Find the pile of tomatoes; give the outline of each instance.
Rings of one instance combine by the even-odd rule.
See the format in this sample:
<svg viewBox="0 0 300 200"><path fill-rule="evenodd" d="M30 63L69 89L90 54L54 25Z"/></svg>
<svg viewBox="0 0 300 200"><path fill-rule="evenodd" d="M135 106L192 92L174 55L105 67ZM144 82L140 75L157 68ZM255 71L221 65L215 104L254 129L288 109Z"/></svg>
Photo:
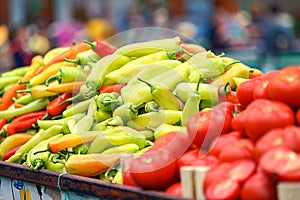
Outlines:
<svg viewBox="0 0 300 200"><path fill-rule="evenodd" d="M182 186L180 180L180 167L185 166L209 166L210 168L205 177L203 190L207 199L213 199L272 200L277 199L277 184L282 181L300 181L300 66L288 66L282 69L270 72L250 79L240 84L235 92L240 103L223 102L207 111L200 111L189 118L187 126L187 135L180 132L171 132L156 140L152 148L133 161L130 171L124 179L124 184L134 185L147 189L162 190L172 195L182 196Z"/></svg>

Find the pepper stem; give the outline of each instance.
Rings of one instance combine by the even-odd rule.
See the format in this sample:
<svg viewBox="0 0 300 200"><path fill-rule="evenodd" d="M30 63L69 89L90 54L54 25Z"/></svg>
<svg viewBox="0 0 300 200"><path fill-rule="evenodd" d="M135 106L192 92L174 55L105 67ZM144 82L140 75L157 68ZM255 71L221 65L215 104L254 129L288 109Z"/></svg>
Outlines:
<svg viewBox="0 0 300 200"><path fill-rule="evenodd" d="M151 93L157 88L152 84L140 78L138 78L138 80L146 84L150 87Z"/></svg>
<svg viewBox="0 0 300 200"><path fill-rule="evenodd" d="M64 58L64 59L65 62L69 62L77 64L80 64L80 62L77 56L76 59L70 59Z"/></svg>
<svg viewBox="0 0 300 200"><path fill-rule="evenodd" d="M28 84L30 81L29 80L23 81L19 80L18 83L19 84Z"/></svg>
<svg viewBox="0 0 300 200"><path fill-rule="evenodd" d="M30 94L31 90L29 87L28 89L20 90L15 91L18 93L29 92Z"/></svg>
<svg viewBox="0 0 300 200"><path fill-rule="evenodd" d="M223 87L220 88L220 93L225 95L229 93L230 89L229 91L230 82L229 81L227 82L226 83Z"/></svg>
<svg viewBox="0 0 300 200"><path fill-rule="evenodd" d="M30 168L30 170L33 170L34 171L39 169L43 167L44 166L44 162L40 160L37 160L35 165Z"/></svg>
<svg viewBox="0 0 300 200"><path fill-rule="evenodd" d="M229 63L224 66L224 70L225 69L230 66L241 62L239 61L234 61L230 63Z"/></svg>
<svg viewBox="0 0 300 200"><path fill-rule="evenodd" d="M96 47L96 43L91 42L86 40L82 41L87 44L92 48L90 49L94 49Z"/></svg>
<svg viewBox="0 0 300 200"><path fill-rule="evenodd" d="M41 119L41 120L45 120L46 119L51 116L50 115L47 111L46 113Z"/></svg>

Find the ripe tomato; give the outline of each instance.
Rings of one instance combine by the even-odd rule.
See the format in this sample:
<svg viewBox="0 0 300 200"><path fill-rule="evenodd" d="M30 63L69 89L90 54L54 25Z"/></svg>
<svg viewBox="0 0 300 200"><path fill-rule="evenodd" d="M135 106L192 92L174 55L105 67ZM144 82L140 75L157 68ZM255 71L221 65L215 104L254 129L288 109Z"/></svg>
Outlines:
<svg viewBox="0 0 300 200"><path fill-rule="evenodd" d="M300 92L299 94L300 88L300 66L290 66L284 68L280 70L279 74L275 77L271 79L268 85L268 90L271 98L275 100L278 100L284 102L294 108L299 108L300 106Z"/></svg>
<svg viewBox="0 0 300 200"><path fill-rule="evenodd" d="M191 145L192 141L187 134L179 131L172 131L160 137L156 140L155 139L153 146L147 151L154 151L158 150L163 149L170 151L173 155L174 157L174 161L177 159L189 149Z"/></svg>
<svg viewBox="0 0 300 200"><path fill-rule="evenodd" d="M296 113L296 120L298 125L300 125L300 108L299 108Z"/></svg>
<svg viewBox="0 0 300 200"><path fill-rule="evenodd" d="M225 146L220 152L219 157L219 161L222 162L230 162L241 159L253 159L254 144L251 140L246 138L242 138L234 142L229 145Z"/></svg>
<svg viewBox="0 0 300 200"><path fill-rule="evenodd" d="M213 168L218 164L218 160L215 156L209 155L207 155L207 153L202 151L199 149L196 149L188 151L181 156L176 162L178 170L178 177L180 177L180 168L184 166L208 166L212 168Z"/></svg>
<svg viewBox="0 0 300 200"><path fill-rule="evenodd" d="M233 118L234 104L227 102L222 102L210 110L205 112L201 111L192 115L189 119L187 125L187 130L190 137L193 141L193 144L199 148L206 150L208 150L211 142L222 133L224 133L228 131L230 127L232 118Z"/></svg>
<svg viewBox="0 0 300 200"><path fill-rule="evenodd" d="M226 146L240 139L242 137L237 133L239 132L234 131L229 133L221 134L220 137L214 139L211 144L208 152L210 156L211 155L216 156L218 159L221 150Z"/></svg>
<svg viewBox="0 0 300 200"><path fill-rule="evenodd" d="M241 200L275 200L277 199L277 195L275 187L264 173L260 172L257 172L251 176L244 184L241 190Z"/></svg>
<svg viewBox="0 0 300 200"><path fill-rule="evenodd" d="M227 179L222 179L224 180L220 180L216 181L209 185L205 191L205 195L208 200L224 199L228 199L233 200L238 199L240 191L240 186L238 182L233 180Z"/></svg>
<svg viewBox="0 0 300 200"><path fill-rule="evenodd" d="M181 182L177 182L171 185L171 186L166 189L166 193L174 196L182 197L183 193L182 195L182 187Z"/></svg>
<svg viewBox="0 0 300 200"><path fill-rule="evenodd" d="M300 128L296 126L288 126L284 128L281 128L273 129L269 131L256 142L254 152L256 158L259 159L261 155L270 149L280 146L287 147L294 151L299 153L300 151Z"/></svg>
<svg viewBox="0 0 300 200"><path fill-rule="evenodd" d="M250 79L244 82L239 85L236 91L236 93L238 100L241 105L242 109L244 109L254 100L253 97L253 93L256 86L256 83L258 78L256 78Z"/></svg>
<svg viewBox="0 0 300 200"><path fill-rule="evenodd" d="M271 79L277 75L280 72L275 70L270 72L258 79L257 80L256 85L253 92L253 98L255 99L259 99L261 98L266 99L270 99L269 91L268 91L267 87Z"/></svg>
<svg viewBox="0 0 300 200"><path fill-rule="evenodd" d="M129 171L132 178L136 184L144 189L164 190L172 184L174 183L176 175L176 164L174 161L174 155L169 151L164 149L160 149L155 151L147 151L138 157L132 160L129 167Z"/></svg>
<svg viewBox="0 0 300 200"><path fill-rule="evenodd" d="M131 186L138 187L138 186L134 181L132 178L130 173L128 172L130 171L125 171L123 174L123 184L126 185Z"/></svg>
<svg viewBox="0 0 300 200"><path fill-rule="evenodd" d="M271 149L263 154L260 159L259 162L259 166L266 174L270 176L274 176L274 175L281 181L300 181L300 156L290 149L286 147L276 147L272 149Z"/></svg>
<svg viewBox="0 0 300 200"><path fill-rule="evenodd" d="M258 139L268 131L274 128L279 128L294 124L295 120L294 113L292 109L286 104L282 102L278 101L274 101L263 99L255 99L252 103L248 105L247 109L244 110L237 116L232 120L232 129L236 130L246 134L251 140L255 141Z"/></svg>

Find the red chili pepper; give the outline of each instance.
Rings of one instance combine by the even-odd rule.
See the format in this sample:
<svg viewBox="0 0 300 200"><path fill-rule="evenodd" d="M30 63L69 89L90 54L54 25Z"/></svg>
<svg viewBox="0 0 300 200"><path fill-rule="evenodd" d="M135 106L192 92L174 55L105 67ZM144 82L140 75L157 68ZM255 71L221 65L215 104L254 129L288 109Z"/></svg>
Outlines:
<svg viewBox="0 0 300 200"><path fill-rule="evenodd" d="M95 52L101 57L102 57L113 54L113 53L117 50L108 44L100 40L96 40L95 42L90 42L85 40L84 42L90 46L93 50Z"/></svg>
<svg viewBox="0 0 300 200"><path fill-rule="evenodd" d="M7 120L2 118L0 118L0 131L2 129L7 122Z"/></svg>
<svg viewBox="0 0 300 200"><path fill-rule="evenodd" d="M221 85L218 89L218 93L220 103L221 102L225 101L230 102L236 104L240 103L239 102L237 97L236 92L232 91L230 87L230 82L228 82L224 85Z"/></svg>
<svg viewBox="0 0 300 200"><path fill-rule="evenodd" d="M99 90L100 95L102 93L108 93L115 92L120 93L122 88L126 85L123 84L114 84L112 85L102 86Z"/></svg>
<svg viewBox="0 0 300 200"><path fill-rule="evenodd" d="M19 145L9 151L5 154L4 155L2 158L3 162L4 161L8 159L15 154L18 149L20 149L20 147L24 144L20 145Z"/></svg>
<svg viewBox="0 0 300 200"><path fill-rule="evenodd" d="M66 108L67 106L71 104L71 102L64 101L72 97L72 93L62 93L62 94L58 96L50 102L51 103L47 105L46 110L49 115L54 116L60 115Z"/></svg>
<svg viewBox="0 0 300 200"><path fill-rule="evenodd" d="M37 120L41 119L46 115L46 111L34 111L36 112L26 113L28 114L21 115L13 119L8 125L5 131L5 133L12 135L12 134L19 133L23 131L32 127L32 125L37 124Z"/></svg>
<svg viewBox="0 0 300 200"><path fill-rule="evenodd" d="M78 43L73 46L68 50L63 52L55 57L48 63L45 65L41 67L37 70L36 74L38 74L45 70L46 69L50 66L54 64L59 62L63 62L65 58L68 59L75 59L77 54L81 52L86 51L90 49L90 46L85 43Z"/></svg>

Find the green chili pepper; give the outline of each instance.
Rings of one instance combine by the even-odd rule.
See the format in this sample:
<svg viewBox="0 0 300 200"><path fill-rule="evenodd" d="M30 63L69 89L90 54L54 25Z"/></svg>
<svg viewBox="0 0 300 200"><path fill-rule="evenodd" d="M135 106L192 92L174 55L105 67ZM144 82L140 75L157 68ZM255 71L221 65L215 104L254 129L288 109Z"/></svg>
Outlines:
<svg viewBox="0 0 300 200"><path fill-rule="evenodd" d="M83 113L79 113L72 115L72 116L60 119L54 120L37 120L37 122L38 126L42 129L46 129L45 130L57 125L62 126L70 120L74 120L74 118L76 122L77 121L84 117L87 114Z"/></svg>
<svg viewBox="0 0 300 200"><path fill-rule="evenodd" d="M29 103L34 101L35 100L30 93L27 94L22 96L16 100L17 103L22 104L29 104Z"/></svg>
<svg viewBox="0 0 300 200"><path fill-rule="evenodd" d="M25 73L29 70L29 66L22 66L24 67L20 67L13 69L12 70L1 73L1 77L6 77L17 76L21 76L21 77L25 75Z"/></svg>
<svg viewBox="0 0 300 200"><path fill-rule="evenodd" d="M94 93L99 90L99 89L103 84L104 79L106 74L119 68L131 60L131 59L125 56L115 54L113 55L109 55L102 58L96 63L94 65L90 73L86 79L86 86L88 90L85 95L85 97L87 97L93 93Z"/></svg>
<svg viewBox="0 0 300 200"><path fill-rule="evenodd" d="M104 77L111 80L112 80L118 83L127 83L130 79L130 77L138 72L141 68L141 66L144 67L152 67L149 64L160 61L165 60L169 60L171 55L167 53L169 52L164 51L160 51L158 52L140 57L127 63L120 68L111 72ZM179 62L178 60L176 63ZM158 64L160 63L155 63Z"/></svg>
<svg viewBox="0 0 300 200"><path fill-rule="evenodd" d="M41 129L29 140L19 149L18 149L14 155L7 160L6 161L6 162L21 163L22 159L22 156L30 151L31 149L44 140L46 140L52 137L53 136L60 134L63 126L55 125L47 129L48 130Z"/></svg>
<svg viewBox="0 0 300 200"><path fill-rule="evenodd" d="M76 67L62 66L57 73L52 76L51 76L46 80L45 84L48 86L50 82L54 80L54 79L58 80L59 83L65 83L77 81L82 81L86 79L88 75L87 74L84 70L78 67Z"/></svg>
<svg viewBox="0 0 300 200"><path fill-rule="evenodd" d="M75 114L80 113L86 112L92 100L92 98L73 104L71 104L71 106L66 109L62 114L63 118L69 117Z"/></svg>
<svg viewBox="0 0 300 200"><path fill-rule="evenodd" d="M186 80L188 77L190 72L190 68L189 63L185 62L172 69L166 70L165 72L161 73L158 75L149 79L147 79L143 78L143 79L153 83L159 83L163 85L173 91L177 84L181 82ZM130 89L127 89L125 85L121 91L121 94L122 98L125 103L129 103L138 104L142 102L147 102L152 100L153 98L148 86L144 84L138 85L136 83L135 88L130 87Z"/></svg>
<svg viewBox="0 0 300 200"><path fill-rule="evenodd" d="M186 133L187 131L185 127L179 126L168 124L162 124L160 125L156 128L155 128L154 132L154 136L155 140L164 135L170 132L174 131L178 131Z"/></svg>
<svg viewBox="0 0 300 200"><path fill-rule="evenodd" d="M47 161L44 166L45 169L57 172L62 172L63 170L65 161L61 154L57 153L50 153L50 154Z"/></svg>
<svg viewBox="0 0 300 200"><path fill-rule="evenodd" d="M93 131L106 130L108 127L113 126L123 126L124 124L124 123L121 117L117 116L116 117L112 117L105 120L99 123L95 124L92 128Z"/></svg>
<svg viewBox="0 0 300 200"><path fill-rule="evenodd" d="M126 103L116 108L113 112L113 117L120 116L124 123L125 123L129 120L135 118L138 114L138 109L144 107L145 103L142 102L142 103L136 105L131 103Z"/></svg>
<svg viewBox="0 0 300 200"><path fill-rule="evenodd" d="M153 53L160 51L166 51L171 52L176 51L179 47L180 38L178 37L173 37L175 38L170 38L158 40L153 40L144 42L140 42L131 44L125 45L117 49L114 53L114 54L118 54L123 55L130 57L139 57Z"/></svg>
<svg viewBox="0 0 300 200"><path fill-rule="evenodd" d="M100 56L95 52L91 49L83 52L81 52L77 54L75 59L74 60L68 59L65 58L64 61L69 62L73 62L78 65L83 66L89 63L90 62L94 63L98 61L100 58Z"/></svg>
<svg viewBox="0 0 300 200"><path fill-rule="evenodd" d="M103 133L98 135L96 139L91 143L89 150L90 153L100 153L106 149L112 147L118 146L130 143L134 143L138 145L140 149L144 148L146 143L146 139L144 135L141 134L137 131L129 127L125 126L115 126L117 127L112 127L103 131Z"/></svg>
<svg viewBox="0 0 300 200"><path fill-rule="evenodd" d="M44 167L47 162L49 157L51 153L50 151L46 151L44 150L48 149L48 142L57 138L61 137L64 134L59 134L53 136L48 139L42 141L33 147L29 152L29 154L31 154L30 158L30 162L31 166L29 166L31 170L36 170Z"/></svg>
<svg viewBox="0 0 300 200"><path fill-rule="evenodd" d="M97 107L96 102L94 97L93 97L91 102L88 108L87 114L83 118L78 121L77 122L74 128L74 131L77 133L79 133L83 131L87 131L90 130L95 120L94 115L94 114L97 109Z"/></svg>
<svg viewBox="0 0 300 200"><path fill-rule="evenodd" d="M112 117L112 112L108 111L103 111L105 110L97 109L99 110L95 111L94 115L95 119L97 122L101 122Z"/></svg>
<svg viewBox="0 0 300 200"><path fill-rule="evenodd" d="M40 98L42 99L38 99L24 106L19 108L11 109L0 111L0 118L2 118L8 120L20 115L28 113L35 111L38 111L44 109L50 102L48 98Z"/></svg>
<svg viewBox="0 0 300 200"><path fill-rule="evenodd" d="M129 144L125 144L114 147L109 148L101 152L103 154L110 154L127 153L135 153L139 150L139 146L137 144L133 143L127 143Z"/></svg>
<svg viewBox="0 0 300 200"><path fill-rule="evenodd" d="M104 111L111 111L115 109L121 102L117 99L117 95L116 95L113 93L102 93L97 96L96 101L98 108Z"/></svg>
<svg viewBox="0 0 300 200"><path fill-rule="evenodd" d="M127 126L128 126L137 130L147 130L148 127L152 128L156 128L161 124L175 124L179 122L180 122L182 113L182 111L170 110L160 110L157 112L152 112L141 114L136 117L132 119L127 122Z"/></svg>
<svg viewBox="0 0 300 200"><path fill-rule="evenodd" d="M144 107L145 112L157 112L160 106L157 102L154 101L150 101L145 104L145 109Z"/></svg>
<svg viewBox="0 0 300 200"><path fill-rule="evenodd" d="M159 104L163 109L170 110L181 110L183 109L183 105L181 101L174 95L170 89L163 85L158 83L154 84L153 84L141 79L138 79L146 84L150 87L151 93L153 100Z"/></svg>
<svg viewBox="0 0 300 200"><path fill-rule="evenodd" d="M201 99L201 95L199 91L199 87L201 79L199 79L196 87L195 90L189 93L187 101L186 101L184 106L182 115L181 120L181 122L182 126L186 126L189 118L195 113L199 112L199 106Z"/></svg>
<svg viewBox="0 0 300 200"><path fill-rule="evenodd" d="M217 87L210 84L202 83L200 83L199 86L198 90L200 95L201 95L201 101L203 100L214 101L212 102L218 101L219 97L218 96L218 89ZM189 96L190 92L192 92L196 89L197 85L197 83L194 83L182 82L178 84L173 92L182 102L186 102Z"/></svg>
<svg viewBox="0 0 300 200"><path fill-rule="evenodd" d="M7 77L0 77L0 89L4 88L5 86L10 85L14 83L16 83L22 78L19 76L11 76Z"/></svg>

